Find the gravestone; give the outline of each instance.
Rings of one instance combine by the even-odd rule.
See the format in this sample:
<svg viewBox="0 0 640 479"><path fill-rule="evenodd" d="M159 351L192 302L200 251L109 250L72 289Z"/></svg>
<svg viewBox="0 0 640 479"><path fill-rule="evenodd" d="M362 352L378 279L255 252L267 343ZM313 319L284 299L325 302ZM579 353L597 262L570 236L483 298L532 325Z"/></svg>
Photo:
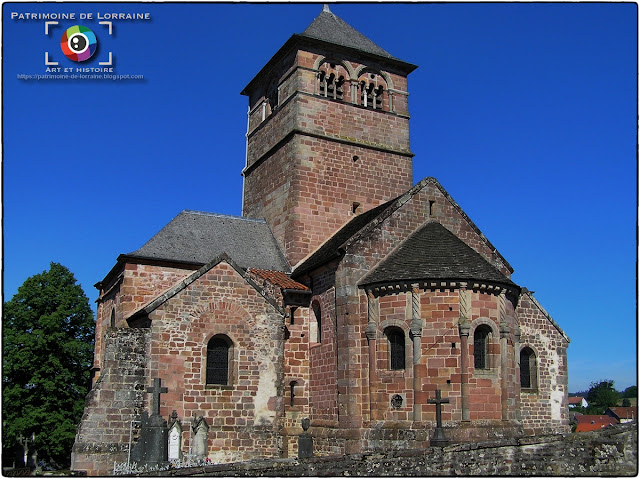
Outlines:
<svg viewBox="0 0 640 479"><path fill-rule="evenodd" d="M436 398L427 400L428 404L436 404L436 427L434 435L430 441L430 445L433 446L442 447L448 445L449 443L444 434L444 430L442 426L441 408L443 404L449 403L449 399L445 399L441 398L441 391L436 389Z"/></svg>
<svg viewBox="0 0 640 479"><path fill-rule="evenodd" d="M311 435L307 431L310 425L310 418L302 419L302 424L303 432L298 438L298 458L308 458L313 457L313 439Z"/></svg>
<svg viewBox="0 0 640 479"><path fill-rule="evenodd" d="M198 416L193 423L194 439L192 453L196 459L200 460L200 459L204 460L208 455L208 437L209 427L204 416Z"/></svg>
<svg viewBox="0 0 640 479"><path fill-rule="evenodd" d="M139 439L132 451L131 456L131 460L142 466L162 466L167 464L168 460L168 429L166 420L159 415L160 401L160 394L168 392L167 387L161 387L161 380L155 377L153 387L145 390L153 394L152 399L152 413L150 417L144 411L141 418L141 430Z"/></svg>
<svg viewBox="0 0 640 479"><path fill-rule="evenodd" d="M182 459L182 424L177 418L177 412L174 410L171 415L168 425L169 432L168 435L168 460L170 461Z"/></svg>

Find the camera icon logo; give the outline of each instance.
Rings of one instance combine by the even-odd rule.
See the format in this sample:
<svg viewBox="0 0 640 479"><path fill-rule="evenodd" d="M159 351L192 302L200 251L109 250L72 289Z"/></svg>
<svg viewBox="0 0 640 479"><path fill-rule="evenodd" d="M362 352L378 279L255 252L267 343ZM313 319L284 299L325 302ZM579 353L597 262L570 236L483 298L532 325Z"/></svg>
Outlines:
<svg viewBox="0 0 640 479"><path fill-rule="evenodd" d="M90 58L96 50L97 46L97 39L92 30L81 25L76 25L67 29L62 35L60 44L62 52L71 60L78 62L82 62Z"/></svg>

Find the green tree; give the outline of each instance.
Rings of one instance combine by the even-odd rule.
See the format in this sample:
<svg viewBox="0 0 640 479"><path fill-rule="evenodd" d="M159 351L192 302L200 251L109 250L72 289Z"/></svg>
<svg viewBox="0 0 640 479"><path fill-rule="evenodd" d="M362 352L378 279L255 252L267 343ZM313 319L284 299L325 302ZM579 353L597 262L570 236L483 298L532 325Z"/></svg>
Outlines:
<svg viewBox="0 0 640 479"><path fill-rule="evenodd" d="M30 437L35 432L35 443L39 459L44 459L56 467L65 467L69 465L76 428L82 416L84 400L90 385L90 370L93 353L94 321L87 297L71 272L65 266L51 262L50 269L27 279L10 301L4 303L2 322L3 342L3 395L2 399L3 443L5 458L16 442L17 436Z"/></svg>
<svg viewBox="0 0 640 479"><path fill-rule="evenodd" d="M614 389L614 380L602 380L600 381L592 382L586 398L589 405L589 414L603 414L607 407L615 407L620 399L620 393Z"/></svg>
<svg viewBox="0 0 640 479"><path fill-rule="evenodd" d="M622 394L623 399L624 398L637 398L637 386L631 386L627 388L626 388Z"/></svg>

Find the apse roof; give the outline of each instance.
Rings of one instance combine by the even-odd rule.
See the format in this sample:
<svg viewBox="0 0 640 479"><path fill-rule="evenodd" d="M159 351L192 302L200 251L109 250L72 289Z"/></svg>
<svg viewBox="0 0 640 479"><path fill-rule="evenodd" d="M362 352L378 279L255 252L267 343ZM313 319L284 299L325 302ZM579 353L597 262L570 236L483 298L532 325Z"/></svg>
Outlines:
<svg viewBox="0 0 640 479"><path fill-rule="evenodd" d="M469 280L489 281L509 285L516 285L475 251L437 221L431 221L413 233L361 280L360 284L365 285L395 281L406 281L426 279Z"/></svg>
<svg viewBox="0 0 640 479"><path fill-rule="evenodd" d="M225 253L244 269L251 267L268 270L289 272L289 268L266 221L188 210L184 210L139 249L124 256L137 258L205 264L215 257Z"/></svg>

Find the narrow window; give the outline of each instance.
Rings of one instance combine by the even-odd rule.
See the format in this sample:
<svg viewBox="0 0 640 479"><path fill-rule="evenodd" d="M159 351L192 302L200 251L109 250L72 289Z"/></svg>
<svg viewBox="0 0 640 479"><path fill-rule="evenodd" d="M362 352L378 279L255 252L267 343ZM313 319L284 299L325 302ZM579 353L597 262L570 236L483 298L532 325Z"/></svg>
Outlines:
<svg viewBox="0 0 640 479"><path fill-rule="evenodd" d="M223 336L215 336L208 342L207 349L206 380L206 384L225 385L229 385L229 369L230 363L231 341L227 338Z"/></svg>
<svg viewBox="0 0 640 479"><path fill-rule="evenodd" d="M294 406L295 390L296 385L297 387L297 383L296 381L292 381L291 383L290 381L290 406Z"/></svg>
<svg viewBox="0 0 640 479"><path fill-rule="evenodd" d="M110 322L110 326L113 328L114 328L116 324L115 315L115 308L113 308L111 312Z"/></svg>
<svg viewBox="0 0 640 479"><path fill-rule="evenodd" d="M315 320L315 338L317 343L322 343L322 318L321 309L319 304L317 301L312 304L313 315ZM312 339L314 336L312 333Z"/></svg>
<svg viewBox="0 0 640 479"><path fill-rule="evenodd" d="M520 384L522 389L536 389L537 385L537 373L535 353L531 348L525 347L520 353Z"/></svg>
<svg viewBox="0 0 640 479"><path fill-rule="evenodd" d="M318 74L319 92L320 95L326 97L327 95L327 83L326 72L322 71L321 70Z"/></svg>
<svg viewBox="0 0 640 479"><path fill-rule="evenodd" d="M491 333L491 329L487 325L482 325L477 327L474 333L474 365L475 369L489 369L489 345Z"/></svg>
<svg viewBox="0 0 640 479"><path fill-rule="evenodd" d="M387 338L389 355L390 370L405 370L405 336L403 331L398 328L389 328L384 331Z"/></svg>

